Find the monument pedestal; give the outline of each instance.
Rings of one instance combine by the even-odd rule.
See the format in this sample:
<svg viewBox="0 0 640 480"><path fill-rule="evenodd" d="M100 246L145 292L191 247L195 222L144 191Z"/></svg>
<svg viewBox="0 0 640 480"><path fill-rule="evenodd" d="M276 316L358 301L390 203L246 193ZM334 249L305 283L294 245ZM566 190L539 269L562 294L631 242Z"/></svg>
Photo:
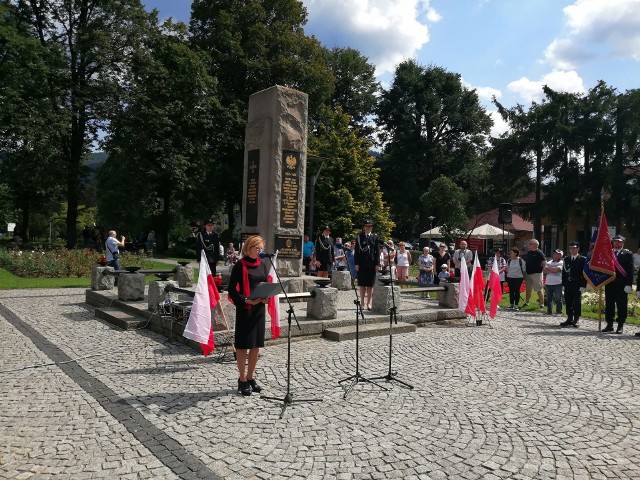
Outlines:
<svg viewBox="0 0 640 480"><path fill-rule="evenodd" d="M178 294L174 292L166 292L165 289L166 286L178 287L178 283L175 281L151 281L149 285L148 294L148 311L157 312L160 304L161 304L167 299L173 301L177 301L178 297Z"/></svg>
<svg viewBox="0 0 640 480"><path fill-rule="evenodd" d="M351 281L351 275L349 271L334 271L331 276L332 284L331 282L332 287L336 288L341 291L347 291L352 289Z"/></svg>
<svg viewBox="0 0 640 480"><path fill-rule="evenodd" d="M114 271L114 267L108 267L96 266L92 268L91 279L91 289L95 291L104 290L110 290L114 288L115 284L115 276L104 273Z"/></svg>
<svg viewBox="0 0 640 480"><path fill-rule="evenodd" d="M144 299L145 275L140 273L125 273L119 275L118 282L118 299L122 301L136 301Z"/></svg>
<svg viewBox="0 0 640 480"><path fill-rule="evenodd" d="M393 305L392 290L392 286L386 286L377 281L373 286L372 307L372 312L378 314L388 314ZM393 285L393 292L395 296L395 305L400 311L401 303L400 290L399 286Z"/></svg>
<svg viewBox="0 0 640 480"><path fill-rule="evenodd" d="M460 287L459 283L445 283L446 290L444 291L438 292L438 296L439 306L445 308L449 308L458 309L458 303Z"/></svg>
<svg viewBox="0 0 640 480"><path fill-rule="evenodd" d="M187 265L187 266L178 265L176 268L174 278L180 288L188 288L193 286L193 276L194 274L193 267Z"/></svg>
<svg viewBox="0 0 640 480"><path fill-rule="evenodd" d="M307 301L307 318L318 320L328 320L337 318L337 298L338 290L330 287L322 288L316 287L311 291L315 292L315 296Z"/></svg>

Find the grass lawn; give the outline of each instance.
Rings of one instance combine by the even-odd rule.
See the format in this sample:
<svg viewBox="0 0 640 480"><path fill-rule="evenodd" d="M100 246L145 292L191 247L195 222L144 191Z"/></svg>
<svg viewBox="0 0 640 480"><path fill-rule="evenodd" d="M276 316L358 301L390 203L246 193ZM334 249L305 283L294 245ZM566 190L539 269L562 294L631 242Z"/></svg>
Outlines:
<svg viewBox="0 0 640 480"><path fill-rule="evenodd" d="M4 290L9 289L44 288L90 287L91 283L90 277L47 278L25 278L16 276L4 269L0 268L0 289ZM144 261L143 265L143 269L148 270L171 270L172 266L165 263L149 261ZM145 281L148 285L150 281L159 279L154 275L147 275ZM197 281L197 269L194 269L194 281Z"/></svg>

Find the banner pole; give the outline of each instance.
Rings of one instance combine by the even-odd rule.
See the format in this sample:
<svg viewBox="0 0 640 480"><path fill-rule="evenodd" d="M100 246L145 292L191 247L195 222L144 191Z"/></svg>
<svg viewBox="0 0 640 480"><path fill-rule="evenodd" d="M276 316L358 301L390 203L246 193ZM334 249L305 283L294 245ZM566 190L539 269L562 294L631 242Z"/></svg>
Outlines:
<svg viewBox="0 0 640 480"><path fill-rule="evenodd" d="M601 331L602 309L602 286L599 286L598 289L598 331Z"/></svg>

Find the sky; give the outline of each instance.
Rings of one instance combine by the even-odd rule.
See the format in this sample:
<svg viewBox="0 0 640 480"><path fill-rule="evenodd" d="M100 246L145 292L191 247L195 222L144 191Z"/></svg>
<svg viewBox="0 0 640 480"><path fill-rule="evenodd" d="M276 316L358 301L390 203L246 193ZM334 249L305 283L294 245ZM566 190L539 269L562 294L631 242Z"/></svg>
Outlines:
<svg viewBox="0 0 640 480"><path fill-rule="evenodd" d="M305 32L316 37L326 48L349 47L360 51L376 68L377 78L385 89L392 83L395 66L404 59L414 59L423 66L435 65L461 75L464 85L476 90L482 103L495 121L493 133L498 134L507 130L491 101L493 95L507 108L519 103L526 106L542 98L542 85L547 85L557 91L585 93L601 79L620 92L640 87L640 0L302 0L309 14ZM148 10L158 8L160 20L171 16L176 20L189 22L191 0L142 0Z"/></svg>

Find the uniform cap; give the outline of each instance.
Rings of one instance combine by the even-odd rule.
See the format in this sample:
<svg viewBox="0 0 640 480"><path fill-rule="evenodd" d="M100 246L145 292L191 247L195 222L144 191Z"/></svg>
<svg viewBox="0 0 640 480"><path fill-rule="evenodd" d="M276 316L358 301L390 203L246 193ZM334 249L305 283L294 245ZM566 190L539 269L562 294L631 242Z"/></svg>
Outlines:
<svg viewBox="0 0 640 480"><path fill-rule="evenodd" d="M373 224L372 220L368 219L366 221L365 219L364 226L373 226Z"/></svg>
<svg viewBox="0 0 640 480"><path fill-rule="evenodd" d="M554 253L559 253L557 254L563 255L564 253L561 249L558 249L554 250Z"/></svg>
<svg viewBox="0 0 640 480"><path fill-rule="evenodd" d="M203 221L203 225L211 224L215 224L215 222L211 219L206 219Z"/></svg>
<svg viewBox="0 0 640 480"><path fill-rule="evenodd" d="M569 243L569 247L580 247L580 243L576 241L573 241Z"/></svg>
<svg viewBox="0 0 640 480"><path fill-rule="evenodd" d="M615 235L612 240L616 241L625 242L626 238L624 236L620 235Z"/></svg>

